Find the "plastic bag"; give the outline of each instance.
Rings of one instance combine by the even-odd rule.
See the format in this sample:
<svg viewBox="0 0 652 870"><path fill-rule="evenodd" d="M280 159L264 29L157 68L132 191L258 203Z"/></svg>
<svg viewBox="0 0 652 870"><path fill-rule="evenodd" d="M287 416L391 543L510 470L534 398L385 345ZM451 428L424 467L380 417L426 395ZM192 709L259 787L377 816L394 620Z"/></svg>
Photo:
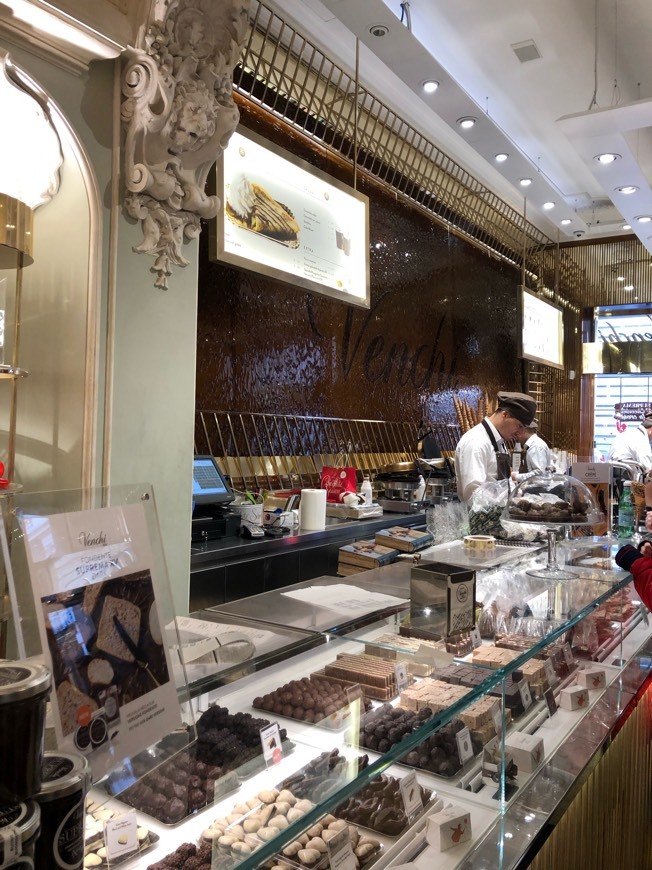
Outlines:
<svg viewBox="0 0 652 870"><path fill-rule="evenodd" d="M471 534L480 534L504 536L500 520L508 499L509 489L509 480L492 481L482 485L473 493L469 506L469 526Z"/></svg>

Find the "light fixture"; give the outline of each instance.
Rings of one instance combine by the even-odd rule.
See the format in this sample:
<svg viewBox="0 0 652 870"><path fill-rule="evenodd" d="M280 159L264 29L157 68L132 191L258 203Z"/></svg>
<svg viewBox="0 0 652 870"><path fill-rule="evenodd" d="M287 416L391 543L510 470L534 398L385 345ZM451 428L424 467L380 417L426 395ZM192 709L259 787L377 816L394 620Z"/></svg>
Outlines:
<svg viewBox="0 0 652 870"><path fill-rule="evenodd" d="M571 219L567 218L561 220L561 225L562 225L566 226L571 224Z"/></svg>
<svg viewBox="0 0 652 870"><path fill-rule="evenodd" d="M495 155L495 158L496 162L501 163L505 162L508 158L509 157L508 153L502 152L500 152Z"/></svg>
<svg viewBox="0 0 652 870"><path fill-rule="evenodd" d="M615 191L623 194L628 195L635 193L639 188L633 185L628 185L626 186L622 186L615 189Z"/></svg>
<svg viewBox="0 0 652 870"><path fill-rule="evenodd" d="M624 231L631 230L631 225L627 224L625 224L621 227Z"/></svg>
<svg viewBox="0 0 652 870"><path fill-rule="evenodd" d="M555 207L555 203L551 201L545 201L542 206L544 210L550 210L554 208Z"/></svg>
<svg viewBox="0 0 652 870"><path fill-rule="evenodd" d="M630 284L629 285L625 285L624 288L625 291L633 291L634 287L634 285Z"/></svg>
<svg viewBox="0 0 652 870"><path fill-rule="evenodd" d="M634 218L640 223L647 223L652 221L652 216L648 215L641 215Z"/></svg>
<svg viewBox="0 0 652 870"><path fill-rule="evenodd" d="M474 126L476 122L476 118L469 116L463 116L457 120L457 124L463 129L470 129Z"/></svg>
<svg viewBox="0 0 652 870"><path fill-rule="evenodd" d="M525 178L521 178L519 182L521 186L526 187L530 186L532 182L532 179L527 177L523 177Z"/></svg>
<svg viewBox="0 0 652 870"><path fill-rule="evenodd" d="M617 279L618 282L624 282L625 279L624 276L618 276Z"/></svg>
<svg viewBox="0 0 652 870"><path fill-rule="evenodd" d="M435 80L426 80L421 83L421 86L425 93L430 94L434 93L439 87L439 82Z"/></svg>
<svg viewBox="0 0 652 870"><path fill-rule="evenodd" d="M379 38L384 36L389 33L389 29L386 25L382 24L376 24L369 27L370 34L374 36Z"/></svg>
<svg viewBox="0 0 652 870"><path fill-rule="evenodd" d="M620 155L615 153L609 152L605 152L607 153L602 153L595 156L594 159L598 162L603 165L608 165L620 158Z"/></svg>

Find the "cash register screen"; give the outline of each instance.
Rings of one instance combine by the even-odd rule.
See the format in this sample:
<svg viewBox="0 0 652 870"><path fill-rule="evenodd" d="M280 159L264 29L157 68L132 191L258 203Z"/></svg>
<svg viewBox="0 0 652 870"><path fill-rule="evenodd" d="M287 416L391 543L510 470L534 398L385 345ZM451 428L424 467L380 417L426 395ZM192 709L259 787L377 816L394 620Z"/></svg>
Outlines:
<svg viewBox="0 0 652 870"><path fill-rule="evenodd" d="M234 500L234 494L212 456L195 456L193 467L193 493L192 497L195 504L201 505L220 504L228 504Z"/></svg>

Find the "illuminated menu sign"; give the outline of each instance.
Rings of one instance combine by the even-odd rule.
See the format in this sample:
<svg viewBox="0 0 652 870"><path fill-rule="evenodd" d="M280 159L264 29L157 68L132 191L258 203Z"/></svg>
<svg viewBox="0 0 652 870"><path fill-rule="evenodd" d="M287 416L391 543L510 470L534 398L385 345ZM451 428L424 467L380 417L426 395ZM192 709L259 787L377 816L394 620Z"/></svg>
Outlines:
<svg viewBox="0 0 652 870"><path fill-rule="evenodd" d="M557 368L563 368L563 317L562 310L522 287L520 297L521 321L521 343L520 356L529 360Z"/></svg>
<svg viewBox="0 0 652 870"><path fill-rule="evenodd" d="M353 304L369 308L369 265L368 198L290 154L275 147L248 131L234 133L217 167L217 193L223 204L215 222L212 237L211 257Z"/></svg>

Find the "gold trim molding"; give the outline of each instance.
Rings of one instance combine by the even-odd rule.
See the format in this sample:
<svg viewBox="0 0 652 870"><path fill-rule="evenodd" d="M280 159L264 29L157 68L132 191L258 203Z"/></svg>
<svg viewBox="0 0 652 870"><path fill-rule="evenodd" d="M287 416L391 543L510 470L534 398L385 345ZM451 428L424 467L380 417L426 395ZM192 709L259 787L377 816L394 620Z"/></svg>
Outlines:
<svg viewBox="0 0 652 870"><path fill-rule="evenodd" d="M0 245L21 252L31 264L33 256L33 210L24 203L6 194L0 193Z"/></svg>
<svg viewBox="0 0 652 870"><path fill-rule="evenodd" d="M233 69L243 48L248 28L248 0L160 0L155 4L154 21L146 32L144 49L128 49L124 55L121 116L125 135L124 151L126 196L125 211L141 223L144 240L132 250L154 256L155 286L165 289L173 266L188 266L182 250L183 242L198 237L201 219L213 218L222 204L217 196L206 196L205 187L208 171L224 149L238 122L239 113L232 96Z"/></svg>

